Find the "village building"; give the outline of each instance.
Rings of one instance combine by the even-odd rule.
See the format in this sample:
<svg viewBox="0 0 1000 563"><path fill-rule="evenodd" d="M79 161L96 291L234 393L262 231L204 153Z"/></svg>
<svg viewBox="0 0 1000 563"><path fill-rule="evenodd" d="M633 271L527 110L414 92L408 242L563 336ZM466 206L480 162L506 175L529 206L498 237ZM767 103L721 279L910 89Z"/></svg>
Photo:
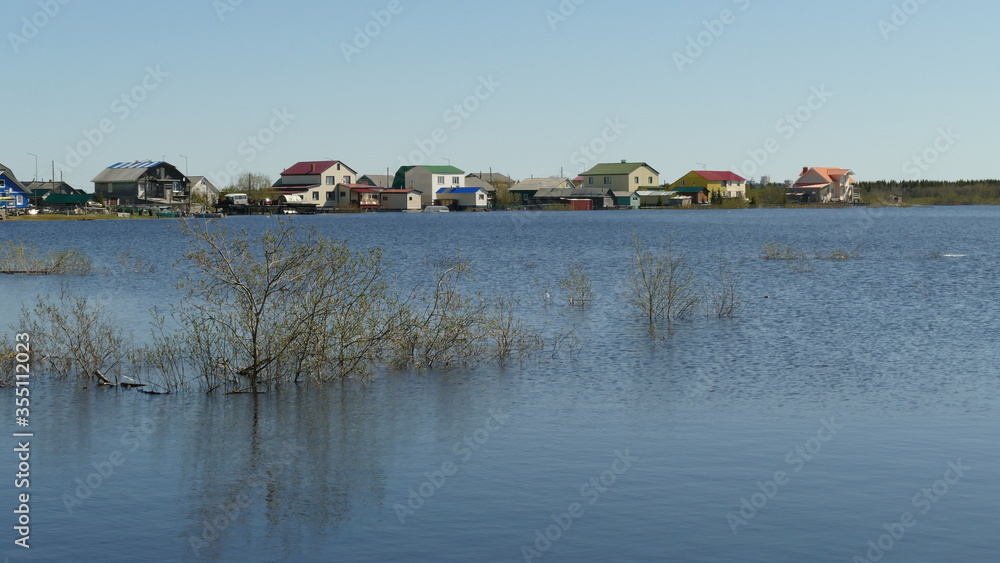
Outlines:
<svg viewBox="0 0 1000 563"><path fill-rule="evenodd" d="M27 209L30 205L29 194L24 185L19 182L13 172L5 166L0 163L0 208L8 210L16 210Z"/></svg>
<svg viewBox="0 0 1000 563"><path fill-rule="evenodd" d="M327 161L307 161L299 162L282 172L279 179L273 187L279 194L287 196L300 196L302 203L328 208L351 205L350 185L357 185L357 172L339 160L329 160Z"/></svg>
<svg viewBox="0 0 1000 563"><path fill-rule="evenodd" d="M727 171L703 171L690 172L669 186L671 190L688 187L699 187L708 189L710 198L714 197L746 200L747 179L737 174Z"/></svg>
<svg viewBox="0 0 1000 563"><path fill-rule="evenodd" d="M600 164L582 174L583 188L597 188L606 189L617 192L622 192L626 191L633 192L641 190L659 188L660 181L658 172L647 163L630 163L624 160L620 163L614 164Z"/></svg>
<svg viewBox="0 0 1000 563"><path fill-rule="evenodd" d="M117 163L108 167L92 180L95 189L94 194L110 205L152 205L177 207L188 205L190 180L172 164L161 161L135 161Z"/></svg>
<svg viewBox="0 0 1000 563"><path fill-rule="evenodd" d="M573 181L567 178L561 177L545 177L543 178L531 178L523 180L514 185L510 190L511 193L520 196L522 203L526 203L534 199L537 193L541 190L571 190L577 187Z"/></svg>
<svg viewBox="0 0 1000 563"><path fill-rule="evenodd" d="M790 199L805 202L827 203L832 202L859 202L861 198L853 170L840 168L820 167L804 167L799 178L789 189L787 195Z"/></svg>
<svg viewBox="0 0 1000 563"><path fill-rule="evenodd" d="M220 191L206 176L190 176L190 192L192 201L200 201L208 205L215 205L219 200Z"/></svg>
<svg viewBox="0 0 1000 563"><path fill-rule="evenodd" d="M485 189L480 187L456 187L452 188L441 188L436 195L435 199L438 205L446 206L454 210L485 209L489 204L489 200L488 195Z"/></svg>
<svg viewBox="0 0 1000 563"><path fill-rule="evenodd" d="M422 207L422 194L416 190L402 189L398 190L392 189L382 190L379 194L380 201L380 209L383 211L419 211Z"/></svg>
<svg viewBox="0 0 1000 563"><path fill-rule="evenodd" d="M410 189L419 191L422 195L422 205L434 205L439 191L443 189L461 188L465 187L465 172L453 166L402 166L398 170L394 178L392 189Z"/></svg>

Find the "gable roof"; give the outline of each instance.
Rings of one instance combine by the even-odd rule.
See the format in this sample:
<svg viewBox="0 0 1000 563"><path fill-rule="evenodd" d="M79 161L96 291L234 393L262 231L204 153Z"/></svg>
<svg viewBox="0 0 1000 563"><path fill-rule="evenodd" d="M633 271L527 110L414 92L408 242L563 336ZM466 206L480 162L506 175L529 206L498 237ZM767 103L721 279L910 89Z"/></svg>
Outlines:
<svg viewBox="0 0 1000 563"><path fill-rule="evenodd" d="M486 180L474 175L468 175L465 179L465 183L466 187L474 187L481 188L488 192L495 192L496 190L495 186Z"/></svg>
<svg viewBox="0 0 1000 563"><path fill-rule="evenodd" d="M25 189L24 185L19 182L10 169L0 165L0 176L2 176L6 179L17 188L25 195L28 195L28 191ZM6 186L9 188L11 186Z"/></svg>
<svg viewBox="0 0 1000 563"><path fill-rule="evenodd" d="M848 169L828 167L803 167L802 173L794 185L799 187L807 185L827 184L840 183L846 175L848 183L855 183L858 181L851 177L854 173Z"/></svg>
<svg viewBox="0 0 1000 563"><path fill-rule="evenodd" d="M614 193L610 189L596 188L574 188L570 189L560 188L545 188L538 191L534 197L538 199L569 198L579 198L586 199L614 197Z"/></svg>
<svg viewBox="0 0 1000 563"><path fill-rule="evenodd" d="M659 176L659 172L646 163L633 163L623 162L621 163L611 163L599 164L588 171L582 174L582 176L604 176L627 175L631 174L635 171L644 166L648 168Z"/></svg>
<svg viewBox="0 0 1000 563"><path fill-rule="evenodd" d="M328 160L326 161L307 161L299 162L281 173L281 176L298 176L322 174L338 164L346 168L356 175L355 171L341 161L337 160Z"/></svg>
<svg viewBox="0 0 1000 563"><path fill-rule="evenodd" d="M466 176L468 185L468 180L475 178L485 182L495 187L498 183L503 183L509 186L515 184L512 178L502 174L494 172L492 173L484 173L480 172L478 173L471 173Z"/></svg>
<svg viewBox="0 0 1000 563"><path fill-rule="evenodd" d="M521 191L525 192L532 191L536 191L544 189L572 189L576 187L572 180L567 178L553 177L545 178L531 178L523 180L512 187L509 191Z"/></svg>
<svg viewBox="0 0 1000 563"><path fill-rule="evenodd" d="M394 176L377 174L369 174L358 179L359 183L364 183L363 180L367 179L374 185L378 187L387 188L391 187L393 182Z"/></svg>
<svg viewBox="0 0 1000 563"><path fill-rule="evenodd" d="M747 180L739 175L729 171L706 171L694 171L694 173L709 181L729 181L744 182Z"/></svg>

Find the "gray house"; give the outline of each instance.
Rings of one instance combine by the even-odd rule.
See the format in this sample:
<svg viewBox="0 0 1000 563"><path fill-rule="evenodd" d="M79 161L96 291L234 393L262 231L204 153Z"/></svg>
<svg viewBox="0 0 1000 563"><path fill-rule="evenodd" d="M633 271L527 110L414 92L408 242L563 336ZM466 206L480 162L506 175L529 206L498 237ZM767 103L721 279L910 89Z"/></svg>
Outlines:
<svg viewBox="0 0 1000 563"><path fill-rule="evenodd" d="M174 166L166 162L158 161L137 161L117 163L107 168L92 180L95 186L95 194L111 205L168 205L172 207L186 206L189 200L190 190L190 180Z"/></svg>

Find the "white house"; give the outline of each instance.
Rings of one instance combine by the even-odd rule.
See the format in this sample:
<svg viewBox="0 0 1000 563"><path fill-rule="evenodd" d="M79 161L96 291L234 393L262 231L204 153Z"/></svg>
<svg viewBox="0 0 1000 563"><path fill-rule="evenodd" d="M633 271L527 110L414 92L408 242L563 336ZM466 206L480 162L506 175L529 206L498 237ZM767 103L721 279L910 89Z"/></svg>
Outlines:
<svg viewBox="0 0 1000 563"><path fill-rule="evenodd" d="M465 188L465 172L453 166L402 166L396 173L393 184L393 189L411 189L421 192L423 205L433 205L440 189Z"/></svg>
<svg viewBox="0 0 1000 563"><path fill-rule="evenodd" d="M313 204L319 207L325 207L348 206L351 201L351 194L349 189L337 187L341 185L352 185L357 184L357 172L342 162L335 161L311 161L299 162L281 173L281 177L274 187L279 193L289 195L299 195L303 198L303 202Z"/></svg>
<svg viewBox="0 0 1000 563"><path fill-rule="evenodd" d="M443 188L438 191L435 198L439 205L443 205L460 209L485 209L488 205L488 198L487 191L481 187L455 187L451 188Z"/></svg>

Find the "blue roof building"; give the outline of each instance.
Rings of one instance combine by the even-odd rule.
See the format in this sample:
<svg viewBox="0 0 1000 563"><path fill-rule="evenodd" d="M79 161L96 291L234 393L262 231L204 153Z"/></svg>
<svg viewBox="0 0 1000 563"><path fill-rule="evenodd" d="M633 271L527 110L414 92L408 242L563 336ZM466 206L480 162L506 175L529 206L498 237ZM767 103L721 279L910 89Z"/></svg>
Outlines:
<svg viewBox="0 0 1000 563"><path fill-rule="evenodd" d="M16 178L12 171L8 168L0 164L0 208L13 209L25 209L30 206L29 193L26 189Z"/></svg>

